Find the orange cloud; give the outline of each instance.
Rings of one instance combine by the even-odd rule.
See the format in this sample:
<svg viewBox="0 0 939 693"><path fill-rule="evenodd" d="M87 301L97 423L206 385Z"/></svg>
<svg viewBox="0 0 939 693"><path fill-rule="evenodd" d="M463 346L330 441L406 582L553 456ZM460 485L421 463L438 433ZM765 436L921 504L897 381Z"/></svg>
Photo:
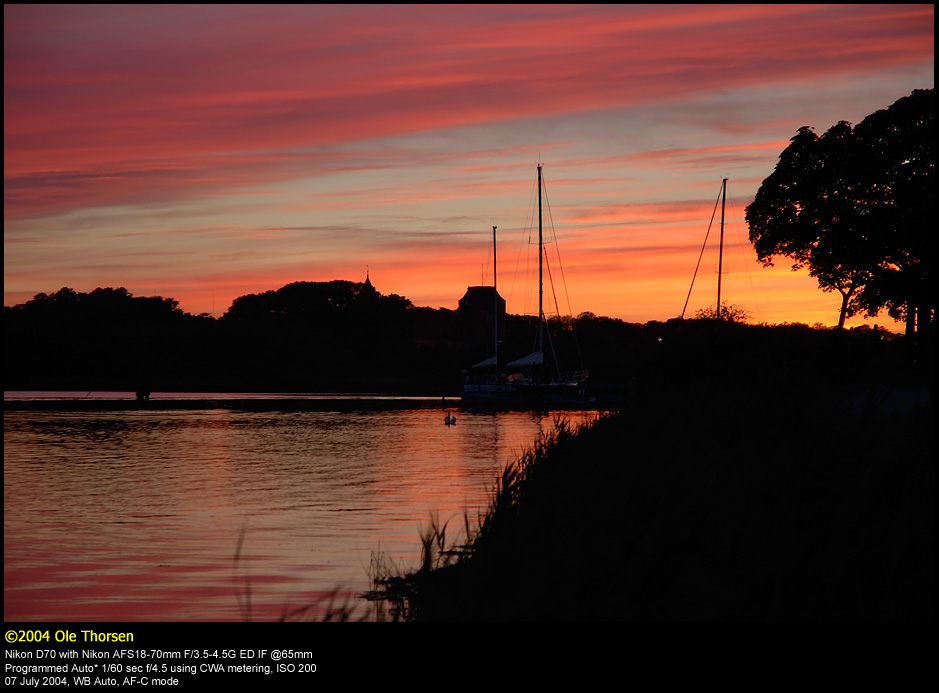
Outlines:
<svg viewBox="0 0 939 693"><path fill-rule="evenodd" d="M751 198L798 125L826 127L842 118L857 119L932 81L934 45L932 6L375 6L61 6L54 11L26 5L4 7L5 297L12 302L67 282L82 291L109 284L173 296L194 312L206 311L209 286L218 306L240 294L301 279L359 278L365 264L385 270L382 288L424 303L448 303L478 276L488 228L495 223L507 232L520 229L535 160L549 160L551 199L562 240L572 245L572 282L588 288L582 309L615 315L647 315L671 309L661 287L681 284L678 271L696 251L721 176L730 175L744 199ZM638 312L615 297L625 293L647 302ZM644 277L645 290L628 277Z"/></svg>

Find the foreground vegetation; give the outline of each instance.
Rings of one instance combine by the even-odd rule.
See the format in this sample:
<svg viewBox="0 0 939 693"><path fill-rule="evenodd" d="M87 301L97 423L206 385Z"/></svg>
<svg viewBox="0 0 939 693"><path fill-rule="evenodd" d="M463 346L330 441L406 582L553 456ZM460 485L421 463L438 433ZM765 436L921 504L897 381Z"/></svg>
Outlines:
<svg viewBox="0 0 939 693"><path fill-rule="evenodd" d="M447 527L434 526L424 535L424 564L410 575L381 575L373 598L384 604L384 617L419 621L506 620L932 620L934 616L934 414L930 387L871 387L853 391L779 383L723 386L716 379L690 386L639 391L622 410L575 432L562 423L499 479L489 514L480 519L471 541L455 547L447 545Z"/></svg>

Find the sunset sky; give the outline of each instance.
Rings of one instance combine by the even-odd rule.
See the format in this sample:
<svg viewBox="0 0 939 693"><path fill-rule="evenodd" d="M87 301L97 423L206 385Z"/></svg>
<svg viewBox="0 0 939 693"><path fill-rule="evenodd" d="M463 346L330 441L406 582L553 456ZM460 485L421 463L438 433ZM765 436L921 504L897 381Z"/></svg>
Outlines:
<svg viewBox="0 0 939 693"><path fill-rule="evenodd" d="M499 287L512 313L530 312L516 268L524 268L525 233L538 161L543 163L550 207L568 295L558 292L562 314L587 311L637 322L675 318L682 310L723 177L729 178L722 299L747 308L755 321L837 324L839 300L782 257L771 270L760 266L748 241L743 211L800 125L821 133L842 119L854 123L917 89L934 87L934 10L932 5L225 6L4 6L4 303L10 306L67 286L79 291L123 286L135 295L173 297L186 312L222 314L239 295L278 288L292 281L370 280L380 292L401 294L417 305L454 308L468 286L491 282L491 226L499 225ZM714 228L687 313L715 303L717 254ZM900 329L885 315L869 322Z"/></svg>

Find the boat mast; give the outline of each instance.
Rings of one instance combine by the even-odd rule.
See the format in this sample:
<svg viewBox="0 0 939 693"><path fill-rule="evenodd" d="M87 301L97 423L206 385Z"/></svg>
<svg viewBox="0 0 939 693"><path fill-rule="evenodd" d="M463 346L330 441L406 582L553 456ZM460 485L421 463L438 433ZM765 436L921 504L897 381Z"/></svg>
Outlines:
<svg viewBox="0 0 939 693"><path fill-rule="evenodd" d="M721 319L721 286L722 260L724 233L724 223L726 196L726 189L727 177L722 180L722 196L721 217L720 234L719 257L717 300L717 319Z"/></svg>
<svg viewBox="0 0 939 693"><path fill-rule="evenodd" d="M498 299L497 284L496 235L497 225L492 225L493 235L493 275L494 311L493 315L494 333L494 358L497 375L498 373L498 343L499 345L498 321L499 303Z"/></svg>
<svg viewBox="0 0 939 693"><path fill-rule="evenodd" d="M537 351L543 352L544 310L543 312L543 234L542 211L542 165L539 163L537 167L538 179L538 205L539 229L539 319Z"/></svg>

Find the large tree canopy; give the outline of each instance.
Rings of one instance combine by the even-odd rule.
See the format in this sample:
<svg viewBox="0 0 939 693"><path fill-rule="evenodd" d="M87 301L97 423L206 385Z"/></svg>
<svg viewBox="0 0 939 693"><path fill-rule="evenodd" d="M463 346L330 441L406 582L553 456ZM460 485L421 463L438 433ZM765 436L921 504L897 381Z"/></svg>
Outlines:
<svg viewBox="0 0 939 693"><path fill-rule="evenodd" d="M906 319L908 333L931 330L934 306L934 201L933 94L931 90L917 90L885 109L872 113L854 128L842 120L819 137L808 127L801 127L782 154L774 172L764 180L746 214L751 238L760 261L768 267L777 255L792 259L794 270L806 268L824 291L839 291L843 297L839 326L843 327L845 318L858 313L874 317L884 308L893 319Z"/></svg>

